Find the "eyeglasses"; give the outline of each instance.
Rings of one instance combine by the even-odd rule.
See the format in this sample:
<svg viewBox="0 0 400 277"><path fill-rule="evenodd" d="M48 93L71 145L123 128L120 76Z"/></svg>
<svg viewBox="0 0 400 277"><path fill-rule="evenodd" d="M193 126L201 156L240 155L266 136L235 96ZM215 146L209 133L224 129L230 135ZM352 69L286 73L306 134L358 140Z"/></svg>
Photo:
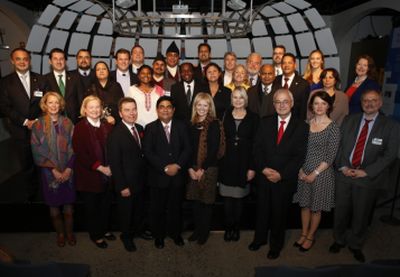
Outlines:
<svg viewBox="0 0 400 277"><path fill-rule="evenodd" d="M282 101L273 101L274 105L282 105L286 106L290 104L288 103L292 103L290 102L292 101L286 100Z"/></svg>

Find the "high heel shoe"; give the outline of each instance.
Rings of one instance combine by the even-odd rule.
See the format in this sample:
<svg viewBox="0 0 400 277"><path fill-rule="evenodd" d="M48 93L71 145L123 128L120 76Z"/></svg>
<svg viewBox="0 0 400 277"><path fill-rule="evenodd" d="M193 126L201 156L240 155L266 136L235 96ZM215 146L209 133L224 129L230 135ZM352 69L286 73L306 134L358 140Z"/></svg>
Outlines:
<svg viewBox="0 0 400 277"><path fill-rule="evenodd" d="M305 242L308 241L312 242L311 243L309 247L308 248L304 248L303 245L300 246L299 251L302 252L306 252L310 250L313 246L315 242L315 239L311 239L307 238L306 237Z"/></svg>
<svg viewBox="0 0 400 277"><path fill-rule="evenodd" d="M294 242L293 246L298 248L301 247L304 242L304 241L301 243L297 242L303 238L307 239L306 238L306 235L302 234L301 235L299 240Z"/></svg>

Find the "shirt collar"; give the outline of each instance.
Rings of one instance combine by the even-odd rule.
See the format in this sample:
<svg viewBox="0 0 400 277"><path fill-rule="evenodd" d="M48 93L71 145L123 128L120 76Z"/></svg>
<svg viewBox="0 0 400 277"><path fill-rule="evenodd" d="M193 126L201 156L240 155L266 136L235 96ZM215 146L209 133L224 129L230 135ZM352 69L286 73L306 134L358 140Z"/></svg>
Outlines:
<svg viewBox="0 0 400 277"><path fill-rule="evenodd" d="M91 125L95 127L99 128L101 124L101 122L99 119L96 123L95 121L88 117L86 117L86 118Z"/></svg>

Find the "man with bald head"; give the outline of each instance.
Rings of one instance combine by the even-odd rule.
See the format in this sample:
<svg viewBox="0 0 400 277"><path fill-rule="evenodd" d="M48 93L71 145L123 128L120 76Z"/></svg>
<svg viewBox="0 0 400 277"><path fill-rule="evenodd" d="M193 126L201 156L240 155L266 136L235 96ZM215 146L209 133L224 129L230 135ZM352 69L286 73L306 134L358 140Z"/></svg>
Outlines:
<svg viewBox="0 0 400 277"><path fill-rule="evenodd" d="M257 215L255 235L253 241L249 246L249 250L256 251L263 245L269 243L271 248L266 256L270 259L274 259L278 258L284 245L286 225L289 208L291 204L293 195L297 186L297 178L299 170L304 160L306 152L309 128L305 121L293 116L292 111L294 104L294 99L292 94L286 89L278 89L275 93L273 99L273 103L276 113L272 116L263 118L260 122L259 128L256 136L254 148L254 156L256 172L257 192ZM268 230L270 230L269 239L268 238Z"/></svg>
<svg viewBox="0 0 400 277"><path fill-rule="evenodd" d="M275 76L275 72L273 64L264 64L260 70L260 82L255 86L251 87L248 91L248 108L253 112L257 114L261 117L268 116L274 114L275 110L273 104L273 97L275 92L278 88L277 85L274 85Z"/></svg>

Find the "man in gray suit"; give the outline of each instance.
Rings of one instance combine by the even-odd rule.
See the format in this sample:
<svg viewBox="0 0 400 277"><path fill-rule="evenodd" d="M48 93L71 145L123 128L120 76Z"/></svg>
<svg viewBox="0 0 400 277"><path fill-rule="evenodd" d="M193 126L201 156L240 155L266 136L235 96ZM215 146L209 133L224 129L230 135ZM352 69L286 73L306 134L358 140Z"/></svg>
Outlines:
<svg viewBox="0 0 400 277"><path fill-rule="evenodd" d="M398 123L379 113L382 103L382 97L379 91L373 90L367 90L361 97L361 104L363 113L348 115L341 126L342 136L340 146L336 160L338 171L336 182L336 206L334 218L334 242L328 250L332 253L337 253L347 244L355 259L360 262L365 262L365 257L361 250L365 241L369 218L373 210L378 193L385 183L390 165L397 157L400 134ZM350 222L350 233L346 237L346 230Z"/></svg>

